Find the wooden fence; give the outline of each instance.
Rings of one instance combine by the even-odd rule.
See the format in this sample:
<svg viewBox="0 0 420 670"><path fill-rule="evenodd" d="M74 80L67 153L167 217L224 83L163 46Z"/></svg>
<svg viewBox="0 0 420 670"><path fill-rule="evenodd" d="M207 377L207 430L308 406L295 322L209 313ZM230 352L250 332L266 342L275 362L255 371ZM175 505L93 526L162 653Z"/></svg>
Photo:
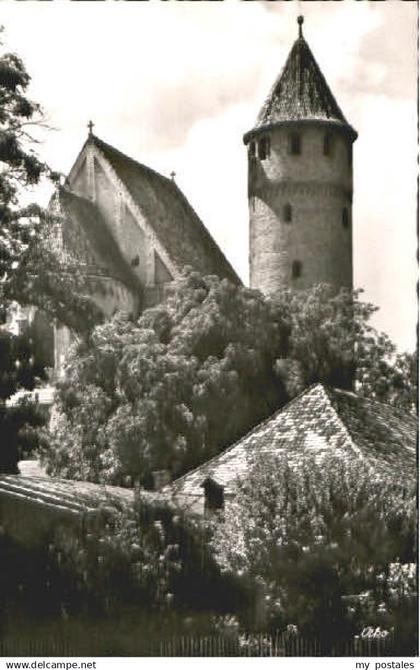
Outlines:
<svg viewBox="0 0 420 670"><path fill-rule="evenodd" d="M109 646L104 642L104 638L100 634L91 636L88 645L79 645L76 641L63 638L34 639L6 638L0 639L0 657L19 656L119 656L180 657L371 657L395 656L399 654L391 638L381 639L360 639L355 638L344 641L321 644L319 640L305 638L299 635L291 635L285 632L280 632L273 635L264 634L235 637L220 634L210 635L190 635L176 636L158 640L148 639L141 639L141 635L128 644L121 644L116 638Z"/></svg>
<svg viewBox="0 0 420 670"><path fill-rule="evenodd" d="M348 640L322 644L318 639L309 639L299 635L291 635L285 632L279 632L273 635L263 634L230 638L222 635L203 636L199 635L174 637L160 642L158 656L169 657L212 657L224 657L228 656L243 657L288 657L359 656L385 656L394 655L393 640L389 638L385 639L370 639L352 638Z"/></svg>

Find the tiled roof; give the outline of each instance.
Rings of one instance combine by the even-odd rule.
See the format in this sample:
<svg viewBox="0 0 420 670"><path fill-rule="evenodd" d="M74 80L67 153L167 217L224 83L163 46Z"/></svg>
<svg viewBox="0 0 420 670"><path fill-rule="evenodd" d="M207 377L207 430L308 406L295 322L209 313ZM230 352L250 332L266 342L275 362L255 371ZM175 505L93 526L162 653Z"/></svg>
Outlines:
<svg viewBox="0 0 420 670"><path fill-rule="evenodd" d="M230 280L236 284L242 284L240 279L204 225L174 181L137 162L92 134L89 138L107 159L152 227L158 239L176 266L181 270L183 266L190 266L204 274L214 274Z"/></svg>
<svg viewBox="0 0 420 670"><path fill-rule="evenodd" d="M136 288L138 283L136 277L123 257L98 208L89 200L73 193L64 188L59 188L58 195L61 209L67 219L67 223L63 233L68 237L74 233L76 239L72 243L72 239L66 240L65 247L71 257L73 252L77 263L77 238L80 228L83 232L86 242L96 260L96 270L100 273L116 278L129 287ZM84 262L83 256L80 260Z"/></svg>
<svg viewBox="0 0 420 670"><path fill-rule="evenodd" d="M100 485L87 482L55 479L47 477L12 475L0 475L0 502L4 499L17 500L42 507L54 508L71 513L81 514L90 510L95 511L102 504L112 504L113 501L123 503L134 503L134 491L117 487Z"/></svg>
<svg viewBox="0 0 420 670"><path fill-rule="evenodd" d="M175 481L171 486L172 493L178 496L199 496L203 494L202 483L208 476L225 488L225 493L233 493L237 479L246 476L250 456L254 457L257 452L262 460L268 454L287 454L289 465L298 467L307 454L321 457L329 453L351 459L360 458L378 473L412 480L416 475L416 457L417 423L416 419L391 407L362 397L350 392L326 388L319 384L307 390L254 429L235 444L211 460Z"/></svg>
<svg viewBox="0 0 420 670"><path fill-rule="evenodd" d="M299 37L294 43L283 70L275 82L258 116L254 129L245 135L244 139L246 143L253 132L268 126L276 125L292 121L318 121L335 123L347 130L353 140L357 138L357 134L347 122L318 65L307 43L303 37Z"/></svg>

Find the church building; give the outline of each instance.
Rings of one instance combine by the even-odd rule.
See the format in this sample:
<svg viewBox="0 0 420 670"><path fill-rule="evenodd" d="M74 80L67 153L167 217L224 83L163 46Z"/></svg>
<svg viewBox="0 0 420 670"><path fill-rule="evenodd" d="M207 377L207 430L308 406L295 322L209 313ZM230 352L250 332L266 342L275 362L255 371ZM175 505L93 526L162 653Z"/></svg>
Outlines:
<svg viewBox="0 0 420 670"><path fill-rule="evenodd" d="M339 287L352 288L352 145L357 135L342 113L303 35L303 17L298 17L298 35L285 64L259 114L255 126L243 136L248 154L248 186L250 241L249 254L251 287L273 296L281 287L306 288L323 281ZM63 259L76 265L86 278L91 297L107 318L119 309L135 315L164 299L167 288L187 265L203 274L214 274L238 284L240 279L175 182L127 156L94 135L90 124L89 134L63 186L58 189L50 205L58 220L54 238ZM61 370L71 335L65 326L55 325L55 369Z"/></svg>
<svg viewBox="0 0 420 670"><path fill-rule="evenodd" d="M121 310L136 316L144 309L163 301L168 285L188 266L203 274L215 274L239 285L241 281L173 179L169 179L132 159L95 136L90 128L89 135L66 181L66 185L59 188L53 197L50 207L57 221L52 237L63 260L79 268L86 278L92 299L106 317L110 317L117 311ZM58 324L55 329L55 368L60 371L71 337L68 328Z"/></svg>

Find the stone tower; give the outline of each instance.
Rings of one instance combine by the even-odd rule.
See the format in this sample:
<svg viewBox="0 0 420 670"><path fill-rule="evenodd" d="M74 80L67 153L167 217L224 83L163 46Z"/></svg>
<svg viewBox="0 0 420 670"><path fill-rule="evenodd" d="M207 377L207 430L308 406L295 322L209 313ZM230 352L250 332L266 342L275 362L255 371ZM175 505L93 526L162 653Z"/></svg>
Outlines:
<svg viewBox="0 0 420 670"><path fill-rule="evenodd" d="M352 145L358 135L344 117L302 33L303 17L298 17L299 33L283 69L260 112L255 127L243 136L249 158L248 190L250 226L250 286L272 296L280 287L307 288L317 283L326 282L338 288L352 286Z"/></svg>

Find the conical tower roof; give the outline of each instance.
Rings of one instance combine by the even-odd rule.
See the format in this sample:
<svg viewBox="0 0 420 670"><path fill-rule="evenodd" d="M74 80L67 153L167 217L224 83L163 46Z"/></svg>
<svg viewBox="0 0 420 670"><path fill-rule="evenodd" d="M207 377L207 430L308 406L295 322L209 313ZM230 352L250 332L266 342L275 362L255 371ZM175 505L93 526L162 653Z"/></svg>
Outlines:
<svg viewBox="0 0 420 670"><path fill-rule="evenodd" d="M324 123L332 123L340 126L347 131L353 142L357 138L357 133L347 121L328 85L302 33L303 17L298 17L299 29L299 35L293 46L283 69L273 86L258 116L255 127L244 136L245 144L250 139L251 135L263 129L293 122L307 122L312 121Z"/></svg>

